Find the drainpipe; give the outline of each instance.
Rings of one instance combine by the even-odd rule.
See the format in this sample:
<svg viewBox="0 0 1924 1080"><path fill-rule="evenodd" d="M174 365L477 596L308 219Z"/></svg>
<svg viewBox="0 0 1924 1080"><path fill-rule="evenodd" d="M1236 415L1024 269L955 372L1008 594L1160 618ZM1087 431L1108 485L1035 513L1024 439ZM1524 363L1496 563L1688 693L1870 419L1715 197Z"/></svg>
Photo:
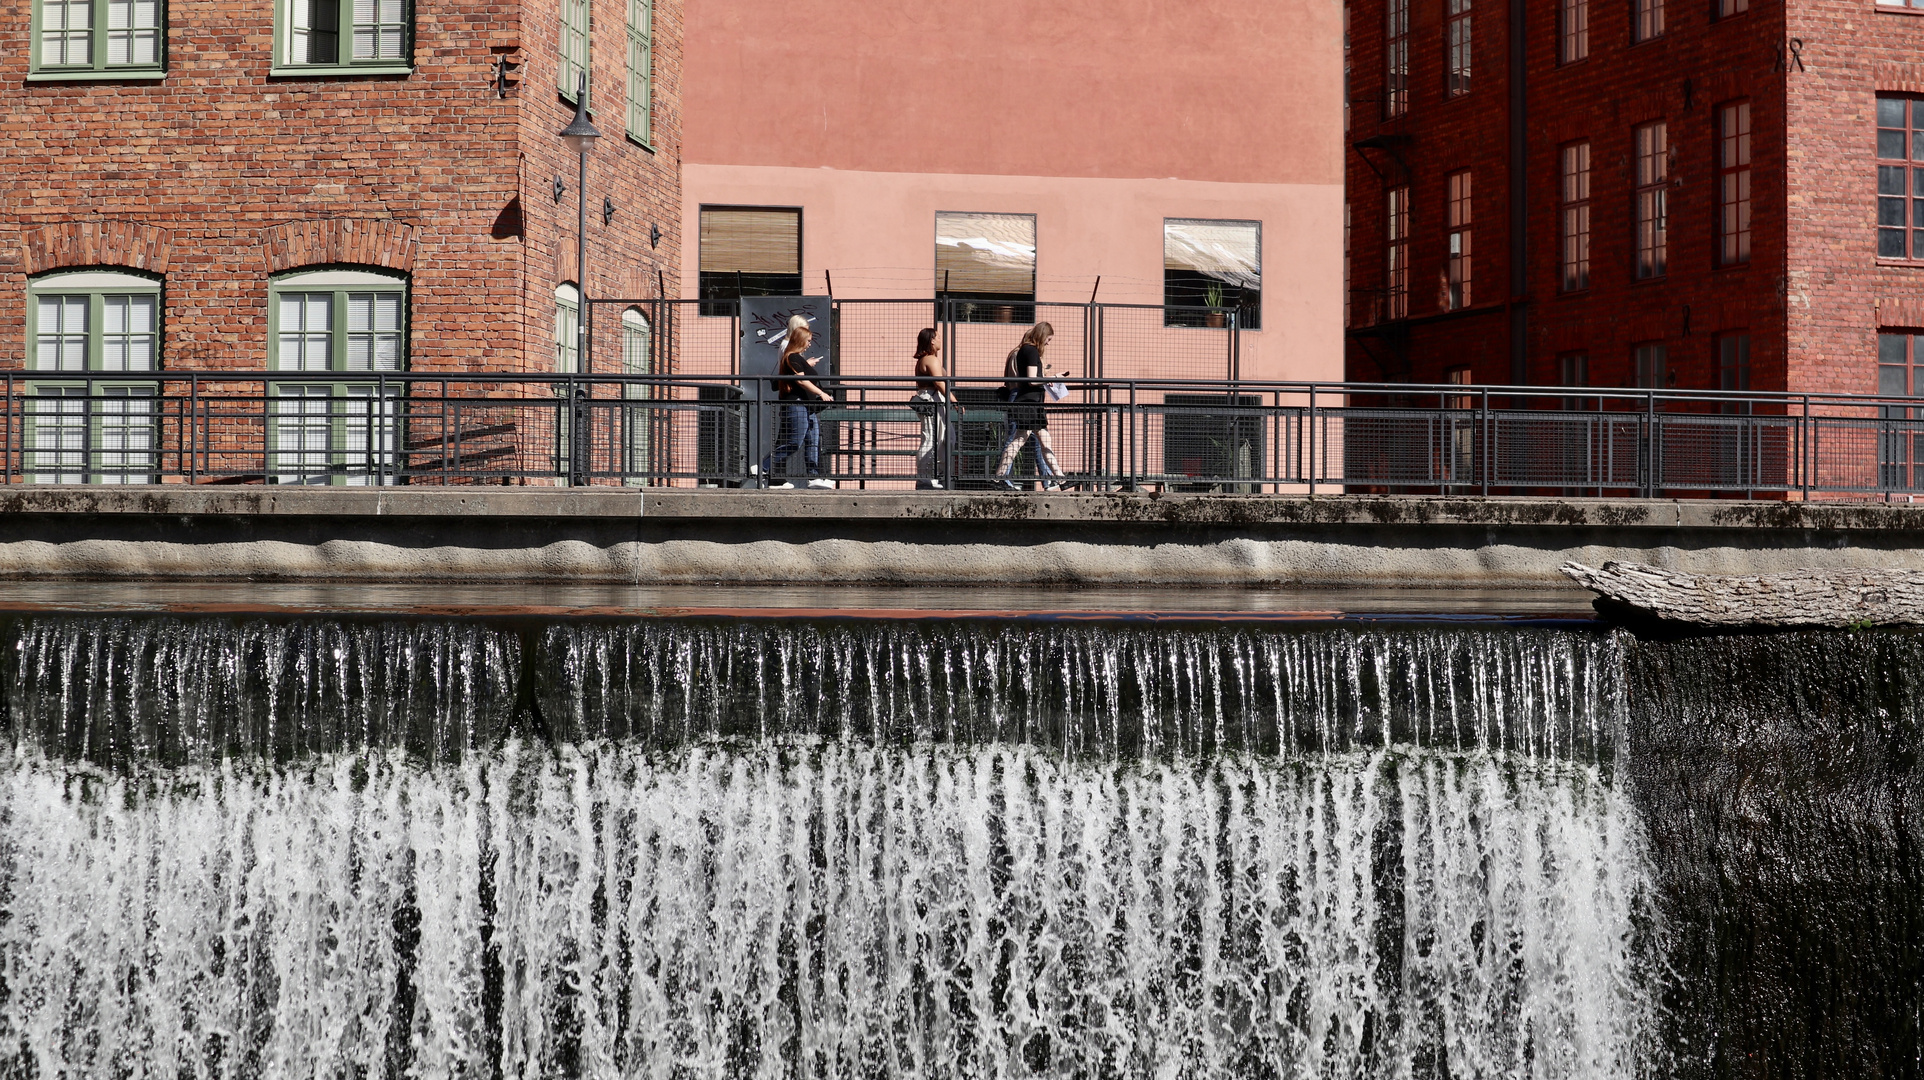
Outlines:
<svg viewBox="0 0 1924 1080"><path fill-rule="evenodd" d="M1509 255L1509 298L1507 304L1509 320L1510 383L1522 386L1527 380L1527 246L1526 242L1527 208L1526 191L1527 155L1525 13L1527 0L1508 0L1508 21L1509 161L1508 165Z"/></svg>

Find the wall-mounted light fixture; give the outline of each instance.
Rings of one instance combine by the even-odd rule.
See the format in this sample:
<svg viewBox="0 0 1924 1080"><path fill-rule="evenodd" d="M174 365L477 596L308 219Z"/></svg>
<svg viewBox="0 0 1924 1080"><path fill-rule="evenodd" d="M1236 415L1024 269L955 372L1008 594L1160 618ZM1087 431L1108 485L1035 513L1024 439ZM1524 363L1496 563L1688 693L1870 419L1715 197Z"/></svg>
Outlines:
<svg viewBox="0 0 1924 1080"><path fill-rule="evenodd" d="M558 174L553 178L552 185L553 199L557 204L561 201L565 194L567 187L564 178Z"/></svg>
<svg viewBox="0 0 1924 1080"><path fill-rule="evenodd" d="M604 201L601 210L601 214L604 226L608 225L611 221L616 212L616 208L610 197L604 196Z"/></svg>
<svg viewBox="0 0 1924 1080"><path fill-rule="evenodd" d="M659 227L658 223L651 223L649 236L651 245L651 248L658 248L659 243L663 234Z"/></svg>

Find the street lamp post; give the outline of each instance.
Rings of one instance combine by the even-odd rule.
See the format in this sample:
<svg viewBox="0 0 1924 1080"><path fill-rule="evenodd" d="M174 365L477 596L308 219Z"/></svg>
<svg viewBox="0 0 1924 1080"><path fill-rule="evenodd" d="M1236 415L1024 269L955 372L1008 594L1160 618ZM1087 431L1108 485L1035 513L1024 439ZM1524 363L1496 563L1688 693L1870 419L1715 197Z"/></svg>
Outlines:
<svg viewBox="0 0 1924 1080"><path fill-rule="evenodd" d="M572 121L560 134L565 144L578 153L578 181L577 272L576 282L578 305L576 336L578 373L587 373L589 365L590 309L586 286L586 256L585 235L587 216L586 170L588 157L600 135L588 117L588 79L584 71L578 85L577 112ZM570 396L570 407L574 415L570 451L570 483L576 485L586 484L586 454L587 450L585 388L576 383Z"/></svg>

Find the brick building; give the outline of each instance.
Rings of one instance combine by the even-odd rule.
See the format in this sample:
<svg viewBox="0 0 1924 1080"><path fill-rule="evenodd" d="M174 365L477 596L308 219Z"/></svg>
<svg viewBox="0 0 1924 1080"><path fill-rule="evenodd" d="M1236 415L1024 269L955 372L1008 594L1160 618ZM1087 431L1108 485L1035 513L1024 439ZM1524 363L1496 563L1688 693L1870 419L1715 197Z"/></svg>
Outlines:
<svg viewBox="0 0 1924 1080"><path fill-rule="evenodd" d="M282 0L270 5L217 0L6 0L0 35L0 77L9 85L0 144L0 367L38 372L248 369L341 371L349 395L357 372L392 370L548 371L575 362L564 332L576 292L577 157L559 140L585 72L600 140L588 166L589 297L648 296L679 274L680 0L532 0L525 4L448 4L425 0ZM612 318L595 328L597 368L622 363L621 334L648 333L647 326Z"/></svg>
<svg viewBox="0 0 1924 1080"><path fill-rule="evenodd" d="M1911 393L1912 335L1924 325L1924 230L1924 172L1906 165L1924 154L1924 3L1913 0L1351 0L1346 55L1349 91L1347 373L1358 380Z"/></svg>

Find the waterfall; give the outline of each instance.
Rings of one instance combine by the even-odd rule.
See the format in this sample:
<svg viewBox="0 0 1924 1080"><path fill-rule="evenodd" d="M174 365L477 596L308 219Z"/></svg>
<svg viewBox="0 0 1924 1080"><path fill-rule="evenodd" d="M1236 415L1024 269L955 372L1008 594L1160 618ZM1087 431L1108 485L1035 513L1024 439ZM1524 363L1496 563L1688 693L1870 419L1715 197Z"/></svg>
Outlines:
<svg viewBox="0 0 1924 1080"><path fill-rule="evenodd" d="M1620 639L1572 631L1159 629L1073 625L640 622L636 624L34 618L3 623L8 737L0 758L0 1077L562 1076L759 1077L1635 1077L1665 1073L1658 890L1636 794L1618 780L1628 730Z"/></svg>
<svg viewBox="0 0 1924 1080"><path fill-rule="evenodd" d="M235 754L289 762L314 753L398 746L429 762L451 761L517 733L559 743L615 737L665 748L712 739L814 735L876 744L1022 742L1090 758L1196 756L1221 751L1336 751L1396 745L1514 750L1540 758L1594 760L1612 756L1622 713L1620 644L1609 635L1536 629L1252 630L976 623L644 622L510 626L464 622L36 617L0 624L14 739L54 755L119 766L142 761L207 764Z"/></svg>
<svg viewBox="0 0 1924 1080"><path fill-rule="evenodd" d="M1026 746L900 749L821 742L656 753L608 744L556 750L513 742L488 759L426 770L393 753L343 756L283 770L228 764L139 779L24 762L0 773L9 918L0 923L0 1050L18 1042L41 1075L330 1076L386 1067L391 1075L616 1076L1629 1076L1649 1027L1633 956L1643 885L1635 815L1592 766L1405 750L1349 753L1313 763L1224 754L1205 765L1078 763Z"/></svg>

